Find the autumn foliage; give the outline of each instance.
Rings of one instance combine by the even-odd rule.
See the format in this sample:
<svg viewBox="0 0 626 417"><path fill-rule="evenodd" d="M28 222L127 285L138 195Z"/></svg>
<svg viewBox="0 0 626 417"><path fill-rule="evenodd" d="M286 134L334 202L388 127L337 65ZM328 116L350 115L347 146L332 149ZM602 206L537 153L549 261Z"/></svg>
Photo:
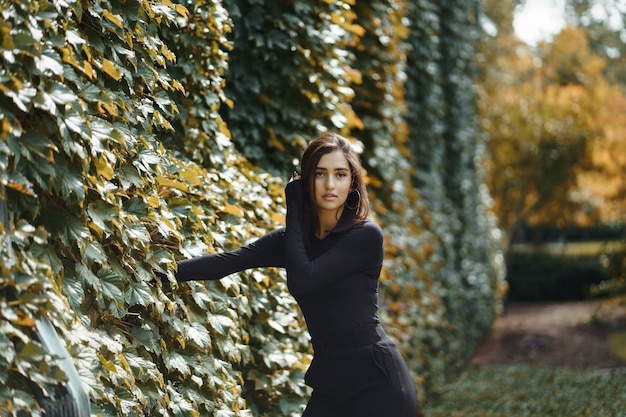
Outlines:
<svg viewBox="0 0 626 417"><path fill-rule="evenodd" d="M489 186L495 201L495 210L510 243L518 238L524 227L551 224L564 228L569 225L585 226L623 222L624 192L623 156L626 152L626 143L622 140L624 112L626 100L619 85L610 85L604 77L605 60L591 49L582 28L566 27L550 43L542 42L535 51L512 36L497 36L485 50L483 76L479 84L479 112L481 128L489 137Z"/></svg>
<svg viewBox="0 0 626 417"><path fill-rule="evenodd" d="M626 102L624 76L626 54L623 41L624 27L607 16L622 16L617 3L610 1L565 1L564 17L569 24L552 38L529 46L516 38L512 25L514 2L483 0L485 16L496 30L484 36L480 44L480 70L477 77L478 99L478 118L481 130L486 135L488 176L487 183L494 200L494 209L504 233L506 255L510 254L513 242L541 243L541 238L529 236L528 230L546 228L558 231L564 238L567 229L599 228L621 230L626 220L626 145L625 136ZM602 263L609 278L591 291L596 296L617 296L614 301L623 305L626 299L626 268L623 260L626 252L626 241L604 245Z"/></svg>
<svg viewBox="0 0 626 417"><path fill-rule="evenodd" d="M372 1L365 5L350 1L153 2L134 0L97 2L4 0L0 2L0 195L5 219L0 240L0 384L0 415L42 415L41 404L33 392L49 396L66 377L39 339L35 320L45 315L65 342L90 397L92 415L299 416L308 394L302 377L310 359L309 343L303 322L279 270L252 270L213 282L174 283L175 260L231 249L283 224L284 207L283 185L306 142L325 129L340 131L362 147L373 206L386 235L387 259L382 283L381 312L390 332L400 343L422 396L462 367L497 313L503 290L501 257L480 161L485 151L473 118L471 13L464 1ZM153 270L168 273L169 283L155 280Z"/></svg>

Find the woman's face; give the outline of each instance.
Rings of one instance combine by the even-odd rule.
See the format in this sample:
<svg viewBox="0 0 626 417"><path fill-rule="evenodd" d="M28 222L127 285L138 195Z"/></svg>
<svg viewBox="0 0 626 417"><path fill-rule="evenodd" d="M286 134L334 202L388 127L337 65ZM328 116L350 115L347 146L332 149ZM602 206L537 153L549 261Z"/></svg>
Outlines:
<svg viewBox="0 0 626 417"><path fill-rule="evenodd" d="M344 204L347 198L351 188L352 180L349 163L341 150L336 150L321 157L315 171L314 178L315 203L319 217L334 214L338 219L343 210Z"/></svg>

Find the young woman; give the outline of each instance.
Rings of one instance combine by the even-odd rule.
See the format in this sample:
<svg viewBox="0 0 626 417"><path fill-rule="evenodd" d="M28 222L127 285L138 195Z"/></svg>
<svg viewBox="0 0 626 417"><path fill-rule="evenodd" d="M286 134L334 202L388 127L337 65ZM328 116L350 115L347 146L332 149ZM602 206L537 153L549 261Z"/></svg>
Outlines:
<svg viewBox="0 0 626 417"><path fill-rule="evenodd" d="M416 392L407 368L397 348L381 327L378 315L378 281L383 261L383 235L379 226L369 218L369 207L360 161L347 139L335 133L326 133L312 141L303 154L301 164L301 176L295 172L285 190L287 203L286 227L272 232L252 243L231 252L218 253L179 262L176 277L178 281L218 279L235 272L258 267L285 267L288 288L300 306L305 318L314 349L314 358L305 376L305 382L314 389L303 417L415 417L417 413Z"/></svg>

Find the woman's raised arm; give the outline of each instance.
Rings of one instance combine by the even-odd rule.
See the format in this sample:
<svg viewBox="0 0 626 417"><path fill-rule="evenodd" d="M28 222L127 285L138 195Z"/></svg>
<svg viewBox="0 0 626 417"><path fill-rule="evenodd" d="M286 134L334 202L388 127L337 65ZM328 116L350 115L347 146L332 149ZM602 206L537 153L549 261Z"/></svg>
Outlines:
<svg viewBox="0 0 626 417"><path fill-rule="evenodd" d="M285 229L281 228L271 232L257 240L247 245L232 251L205 255L201 257L185 260L178 262L178 270L175 275L177 281L181 282L193 280L216 280L231 274L252 268L267 267L285 267L284 241Z"/></svg>

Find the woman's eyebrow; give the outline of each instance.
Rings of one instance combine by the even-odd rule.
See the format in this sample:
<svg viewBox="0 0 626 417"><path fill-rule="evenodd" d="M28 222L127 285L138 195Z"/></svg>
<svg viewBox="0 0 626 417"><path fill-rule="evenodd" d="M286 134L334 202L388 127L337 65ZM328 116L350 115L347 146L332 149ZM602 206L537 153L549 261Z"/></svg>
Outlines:
<svg viewBox="0 0 626 417"><path fill-rule="evenodd" d="M349 171L349 168L341 167L337 168L335 168L334 171ZM319 170L328 171L328 168L323 167L319 166L315 168L317 169L315 170Z"/></svg>

